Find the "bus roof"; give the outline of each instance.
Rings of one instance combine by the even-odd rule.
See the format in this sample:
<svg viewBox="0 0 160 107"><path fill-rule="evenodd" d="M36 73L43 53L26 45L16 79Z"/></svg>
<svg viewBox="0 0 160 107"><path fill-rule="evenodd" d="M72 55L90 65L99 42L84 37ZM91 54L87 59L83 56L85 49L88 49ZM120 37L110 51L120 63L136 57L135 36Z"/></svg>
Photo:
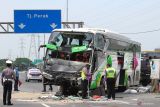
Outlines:
<svg viewBox="0 0 160 107"><path fill-rule="evenodd" d="M127 37L117 33L110 31L106 29L102 29L92 28L78 28L74 29L56 29L52 31L55 32L53 31L66 32L76 32L91 33L100 33L104 35L105 37L105 39L113 39L126 42L138 45L142 45L138 42L134 41Z"/></svg>

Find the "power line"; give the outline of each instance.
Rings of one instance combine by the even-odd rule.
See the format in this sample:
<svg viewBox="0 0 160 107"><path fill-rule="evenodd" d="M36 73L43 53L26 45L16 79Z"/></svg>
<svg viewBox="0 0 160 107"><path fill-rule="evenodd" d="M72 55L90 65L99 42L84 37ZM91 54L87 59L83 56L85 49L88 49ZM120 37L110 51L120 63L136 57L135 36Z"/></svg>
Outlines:
<svg viewBox="0 0 160 107"><path fill-rule="evenodd" d="M120 33L118 34L139 34L150 33L160 31L160 28L157 29L145 31L136 32L132 32ZM85 26L92 28L91 27L91 26L85 24Z"/></svg>
<svg viewBox="0 0 160 107"><path fill-rule="evenodd" d="M148 33L160 31L160 28L152 30L137 32L125 33L118 33L121 34L139 34Z"/></svg>

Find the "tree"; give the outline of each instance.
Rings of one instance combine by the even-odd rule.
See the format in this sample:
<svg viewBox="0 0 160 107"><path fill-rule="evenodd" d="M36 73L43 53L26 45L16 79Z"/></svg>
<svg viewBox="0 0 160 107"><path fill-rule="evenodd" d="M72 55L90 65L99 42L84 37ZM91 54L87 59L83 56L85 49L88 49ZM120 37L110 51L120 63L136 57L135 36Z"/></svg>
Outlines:
<svg viewBox="0 0 160 107"><path fill-rule="evenodd" d="M27 58L16 58L16 60L14 62L14 66L18 66L20 70L27 70L28 67L33 67L35 65L33 65L31 60Z"/></svg>
<svg viewBox="0 0 160 107"><path fill-rule="evenodd" d="M0 72L5 68L6 64L5 63L7 59L0 59Z"/></svg>

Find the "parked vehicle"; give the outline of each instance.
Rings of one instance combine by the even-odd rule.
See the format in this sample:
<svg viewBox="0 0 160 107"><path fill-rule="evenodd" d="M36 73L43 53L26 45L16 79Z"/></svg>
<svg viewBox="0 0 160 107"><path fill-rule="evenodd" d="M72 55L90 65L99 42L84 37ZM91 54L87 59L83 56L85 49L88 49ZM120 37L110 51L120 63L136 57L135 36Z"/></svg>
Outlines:
<svg viewBox="0 0 160 107"><path fill-rule="evenodd" d="M36 68L32 68L28 69L28 71L26 73L26 82L29 82L31 80L35 80L42 81L42 75L40 70Z"/></svg>
<svg viewBox="0 0 160 107"><path fill-rule="evenodd" d="M91 90L97 88L100 84L105 75L103 72L107 63L106 59L108 55L111 55L113 60L113 66L117 72L117 81L116 86L125 88L131 85L138 85L140 78L140 64L141 54L140 56L141 48L141 44L121 35L111 32L107 30L99 29L86 29L80 28L82 29L57 29L53 31L49 39L48 44L42 45L39 47L46 47L46 54L44 58L43 77L48 80L47 84L59 85L63 87L61 90L71 92L81 85L81 81L80 72L86 64L90 64L90 70L89 70L92 75L92 80L90 86Z"/></svg>

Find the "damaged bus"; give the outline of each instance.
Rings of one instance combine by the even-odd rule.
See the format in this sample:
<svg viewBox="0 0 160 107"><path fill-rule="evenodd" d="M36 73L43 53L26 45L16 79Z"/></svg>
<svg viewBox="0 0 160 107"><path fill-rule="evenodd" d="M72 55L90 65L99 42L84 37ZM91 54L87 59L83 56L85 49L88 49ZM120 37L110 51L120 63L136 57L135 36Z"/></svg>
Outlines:
<svg viewBox="0 0 160 107"><path fill-rule="evenodd" d="M90 83L90 89L95 89L102 84L106 84L103 81L104 75L105 77L104 70L107 64L106 57L111 54L113 66L116 70L117 74L117 79L116 86L120 88L125 88L132 85L139 85L140 74L141 44L121 35L111 32L107 30L99 29L90 29L80 28L78 29L57 29L52 32L48 42L48 44L42 45L40 47L46 47L46 54L44 58L43 75L43 84L51 84L55 85L60 86L63 94L71 93L69 94L76 94L80 88L81 82L80 72L86 64L90 64L90 72L92 76Z"/></svg>

